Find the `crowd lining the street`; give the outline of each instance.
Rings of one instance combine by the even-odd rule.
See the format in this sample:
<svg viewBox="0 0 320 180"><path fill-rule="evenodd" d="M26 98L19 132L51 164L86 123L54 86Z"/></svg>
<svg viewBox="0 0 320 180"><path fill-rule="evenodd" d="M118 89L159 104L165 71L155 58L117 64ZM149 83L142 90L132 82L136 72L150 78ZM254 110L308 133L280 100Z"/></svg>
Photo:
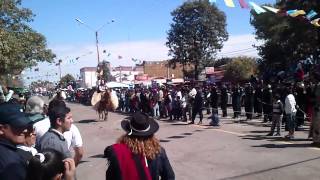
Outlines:
<svg viewBox="0 0 320 180"><path fill-rule="evenodd" d="M116 143L106 148L104 154L108 161L108 168L106 174L106 179L160 179L175 179L175 175L165 151L160 145L154 134L159 128L157 119L166 118L170 121L179 120L194 125L197 115L199 115L198 125L203 123L203 112L211 115L210 125L220 127L220 118L230 115L228 107L231 100L233 118L238 119L242 114L243 106L247 122L257 117L264 122L271 122L271 128L267 136L281 136L283 123L288 133L285 137L288 141L294 139L295 131L299 129L309 121L310 127L308 138L313 138L313 146L320 147L320 73L316 72L311 74L307 80L299 76L293 84L279 80L267 83L254 77L245 83L199 84L127 89L114 89L119 101L119 106L116 111L119 112L132 114L129 120L122 120L121 125L126 133L118 139ZM63 98L61 91L56 94L47 107L39 95L24 99L21 95L13 99L13 91L5 92L0 86L0 179L76 179L75 170L83 155L83 145L81 135L77 127L73 123L72 114L70 109L63 100L82 102L81 95L82 91L76 91ZM84 93L88 99L92 91Z"/></svg>

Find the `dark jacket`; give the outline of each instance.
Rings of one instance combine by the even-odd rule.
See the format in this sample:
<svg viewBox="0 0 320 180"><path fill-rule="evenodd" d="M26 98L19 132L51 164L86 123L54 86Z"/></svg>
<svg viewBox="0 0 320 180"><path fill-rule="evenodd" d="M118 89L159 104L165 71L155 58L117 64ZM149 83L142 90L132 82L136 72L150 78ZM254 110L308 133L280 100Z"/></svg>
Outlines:
<svg viewBox="0 0 320 180"><path fill-rule="evenodd" d="M193 107L195 109L202 109L203 107L203 95L201 91L198 91L195 97Z"/></svg>
<svg viewBox="0 0 320 180"><path fill-rule="evenodd" d="M9 142L8 140L0 139L0 179L3 180L24 180L26 177L26 164L24 160L22 158L17 152L18 150L15 145Z"/></svg>
<svg viewBox="0 0 320 180"><path fill-rule="evenodd" d="M148 162L148 167L152 180L159 180L161 177L161 180L172 180L176 179L174 173L167 156L165 150L161 147L160 153L157 156L154 160L147 160ZM104 155L108 160L109 165L106 174L106 179L109 180L122 180L125 178L121 176L123 173L120 167L121 162L118 160L121 160L121 157L118 157L113 146L109 146L105 149L104 154ZM140 158L137 158L138 155L132 154L132 156L131 156L134 160L139 175L143 174L143 172L142 168L143 162L141 162ZM125 166L128 167L128 165Z"/></svg>

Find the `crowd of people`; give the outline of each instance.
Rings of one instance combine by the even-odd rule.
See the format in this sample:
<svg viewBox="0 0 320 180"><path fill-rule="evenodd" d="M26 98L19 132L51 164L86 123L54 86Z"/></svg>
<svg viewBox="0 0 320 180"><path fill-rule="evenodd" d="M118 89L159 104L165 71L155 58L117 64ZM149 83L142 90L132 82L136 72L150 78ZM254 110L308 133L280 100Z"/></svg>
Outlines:
<svg viewBox="0 0 320 180"><path fill-rule="evenodd" d="M202 84L152 87L148 88L120 89L113 90L117 95L119 102L118 112L131 113L130 118L122 121L121 125L125 132L114 145L108 146L103 153L108 160L108 168L106 172L107 179L170 179L175 179L175 175L165 151L160 145L154 134L159 128L157 119L166 118L170 121L178 120L194 124L198 114L199 118L198 124L202 124L203 118L203 113L211 114L211 126L220 126L219 118L231 116L236 119L244 113L247 121L255 118L271 123L271 128L267 136L281 136L283 123L288 133L285 138L289 140L294 139L295 132L306 122L310 122L309 138L313 138L313 145L320 148L320 73L313 73L307 80L301 79L293 83L287 83L283 81L267 82L253 78L249 81L242 84L238 83ZM60 92L46 105L41 97L33 96L25 100L19 97L12 98L13 92L4 92L0 86L0 179L36 179L76 179L75 170L83 156L83 146L81 134L73 122L71 110L64 101L66 97ZM231 100L232 113L228 107Z"/></svg>
<svg viewBox="0 0 320 180"><path fill-rule="evenodd" d="M64 101L66 96L60 92L50 101L47 107L42 98L38 96L33 96L24 101L19 101L19 97L15 97L7 93L1 93L0 112L0 180L72 180L76 179L76 168L83 156L83 146L81 134L78 129L73 123L71 110ZM141 112L137 112L128 120L123 120L122 126L126 133L113 145L106 148L104 157L108 158L109 166L106 175L106 179L141 179L152 180L163 179L172 180L176 178L165 151L160 145L159 140L153 135L159 128L158 122L148 117L150 115Z"/></svg>

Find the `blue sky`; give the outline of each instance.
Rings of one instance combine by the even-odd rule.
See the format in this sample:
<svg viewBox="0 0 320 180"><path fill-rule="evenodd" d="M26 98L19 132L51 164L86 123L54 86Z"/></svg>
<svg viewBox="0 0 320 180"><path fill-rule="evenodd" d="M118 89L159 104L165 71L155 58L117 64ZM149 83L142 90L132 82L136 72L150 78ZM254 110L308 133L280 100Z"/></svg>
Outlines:
<svg viewBox="0 0 320 180"><path fill-rule="evenodd" d="M75 21L77 17L95 30L114 19L116 22L105 25L99 32L99 41L101 58L110 61L112 66L127 65L134 65L130 58L136 58L142 60L163 60L168 59L167 53L167 49L164 44L166 41L166 33L172 20L170 13L176 8L182 4L185 0L93 0L22 0L22 6L31 9L35 15L34 21L29 25L34 29L45 36L47 40L48 46L57 55L57 59L63 59L62 74L70 73L74 75L79 74L80 67L90 66L95 67L97 63L94 31L89 29ZM253 29L249 22L250 16L249 9L242 9L239 5L238 0L234 0L236 8L227 8L223 0L217 0L216 6L227 15L227 30L229 34L229 39L219 56L225 56L248 55L256 56L256 51L251 49L256 42L253 35ZM54 75L58 71L57 67L43 63L39 65L40 72L31 71L26 71L26 77L32 77L31 81L38 79L46 79L45 75L48 75L49 80L57 80L58 76ZM259 5L266 3L274 3L276 0L251 0ZM230 53L238 50L249 49L248 51L241 51L237 53ZM77 57L81 57L76 61L69 61ZM112 54L107 57L108 52ZM120 55L122 59L116 58ZM107 52L102 54L103 50Z"/></svg>

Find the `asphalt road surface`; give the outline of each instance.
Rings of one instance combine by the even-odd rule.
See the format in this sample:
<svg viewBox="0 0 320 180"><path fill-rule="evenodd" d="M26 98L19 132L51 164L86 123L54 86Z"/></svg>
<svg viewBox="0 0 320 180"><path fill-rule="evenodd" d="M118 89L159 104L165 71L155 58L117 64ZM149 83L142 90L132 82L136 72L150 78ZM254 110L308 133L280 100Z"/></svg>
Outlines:
<svg viewBox="0 0 320 180"><path fill-rule="evenodd" d="M249 180L253 179L270 180L275 180L279 179L284 180L302 180L300 179L316 180L320 180L320 148L315 148L310 146L311 140L307 139L308 133L308 126L304 127L301 131L296 132L296 139L292 141L288 141L281 137L269 137L265 136L270 129L270 124L261 123L261 120L257 119L242 122L229 118L225 118L221 119L221 128L214 128L208 125L209 121L206 114L203 125L187 125L186 123L178 121L159 120L160 128L156 135L160 140L161 144L166 150L172 166L175 172L176 180L201 180L234 179ZM72 110L75 125L80 129L84 142L85 154L82 162L77 168L77 180L100 180L105 179L105 172L107 168L107 163L103 156L103 152L105 147L114 143L118 137L124 133L120 126L120 122L126 117L126 114L114 113L109 113L109 117L107 121L99 121L96 112L89 106L84 106L80 104L73 104L69 103L68 105ZM288 132L282 132L283 137Z"/></svg>

